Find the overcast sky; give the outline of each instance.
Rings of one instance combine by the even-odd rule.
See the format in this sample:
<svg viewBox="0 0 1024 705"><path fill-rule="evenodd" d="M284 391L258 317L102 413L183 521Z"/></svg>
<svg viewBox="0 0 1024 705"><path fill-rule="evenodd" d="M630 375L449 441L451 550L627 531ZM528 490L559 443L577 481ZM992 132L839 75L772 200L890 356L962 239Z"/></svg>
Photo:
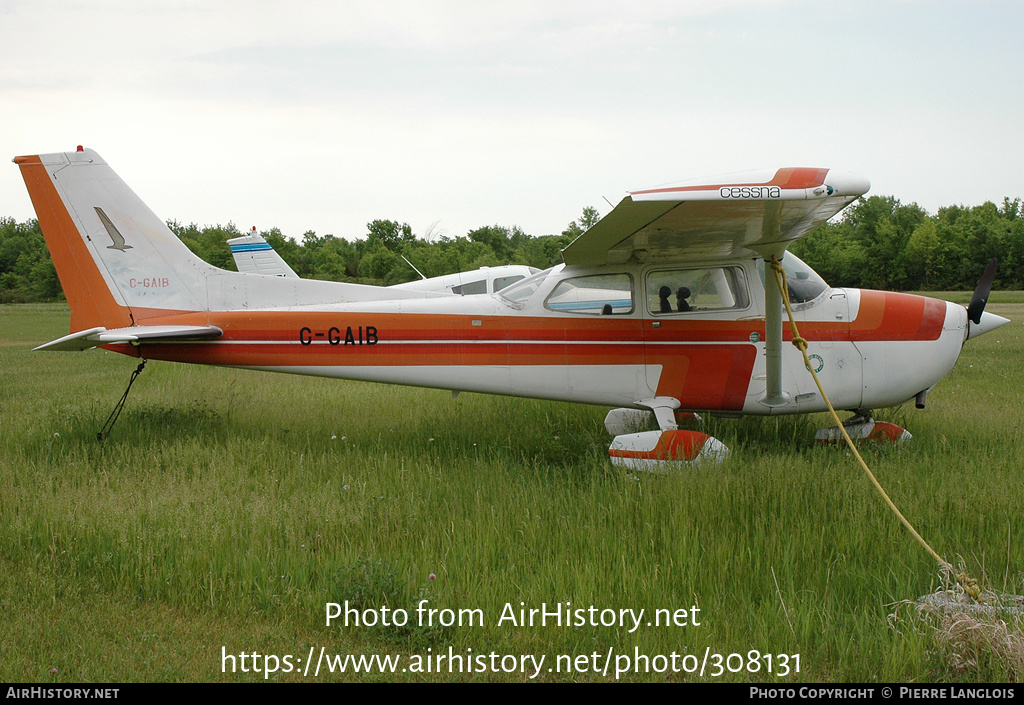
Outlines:
<svg viewBox="0 0 1024 705"><path fill-rule="evenodd" d="M278 227L296 239L306 230L362 238L368 221L381 217L410 223L415 233L461 235L484 224L518 225L534 236L559 232L589 204L605 214L625 192L675 180L753 168L820 166L854 171L872 180L872 193L890 195L935 211L939 206L1024 196L1024 49L1024 2L1008 1L796 0L430 2L263 0L0 0L0 157L71 150L80 143L97 150L161 218L202 225L233 222L241 229ZM25 220L35 215L15 165L0 168L0 215Z"/></svg>

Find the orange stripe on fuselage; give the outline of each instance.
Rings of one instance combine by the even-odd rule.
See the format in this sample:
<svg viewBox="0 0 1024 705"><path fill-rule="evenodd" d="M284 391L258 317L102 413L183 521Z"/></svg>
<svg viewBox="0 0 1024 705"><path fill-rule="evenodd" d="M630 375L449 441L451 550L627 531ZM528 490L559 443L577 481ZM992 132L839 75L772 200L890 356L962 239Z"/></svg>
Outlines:
<svg viewBox="0 0 1024 705"><path fill-rule="evenodd" d="M940 300L911 294L869 290L861 290L860 305L857 317L850 325L850 333L852 341L925 341L936 340L941 336L946 314L946 303Z"/></svg>
<svg viewBox="0 0 1024 705"><path fill-rule="evenodd" d="M737 410L743 405L758 348L749 341L752 331L764 336L762 321L663 321L661 329L646 329L654 344L643 345L644 320L546 317L483 317L428 314L397 314L346 312L235 312L211 312L202 319L224 330L224 336L216 341L175 344L143 344L143 355L148 358L217 365L267 367L467 366L660 365L662 369L657 394L677 397L684 408ZM152 320L153 324L165 323L194 324L200 322L197 313ZM376 344L369 344L367 328L373 327ZM352 344L344 342L351 327Z"/></svg>
<svg viewBox="0 0 1024 705"><path fill-rule="evenodd" d="M71 309L71 332L99 326L118 328L132 325L130 310L116 302L85 243L79 230L52 181L49 171L38 156L16 157L15 162L19 165L66 298Z"/></svg>
<svg viewBox="0 0 1024 705"><path fill-rule="evenodd" d="M743 407L758 349L752 344L734 345L685 345L647 350L647 364L662 364L662 373L658 383L656 395L678 398L682 409L706 409L737 410Z"/></svg>
<svg viewBox="0 0 1024 705"><path fill-rule="evenodd" d="M225 332L219 340L171 344L143 343L142 352L146 358L226 366L280 368L324 367L477 366L515 367L573 365L656 365L662 368L656 395L677 398L684 409L739 410L744 403L759 348L749 341L752 333L764 340L764 320L731 321L662 319L655 329L650 319L489 316L307 311L232 311L171 315L149 319L149 324L213 324ZM850 340L852 328L858 340L930 340L939 337L945 311L943 302L910 295L864 291L858 316L854 322L803 322L800 333L810 341ZM372 327L375 344L371 344L367 329ZM352 344L344 342L351 327ZM111 347L127 353L129 346ZM784 339L792 339L787 325Z"/></svg>

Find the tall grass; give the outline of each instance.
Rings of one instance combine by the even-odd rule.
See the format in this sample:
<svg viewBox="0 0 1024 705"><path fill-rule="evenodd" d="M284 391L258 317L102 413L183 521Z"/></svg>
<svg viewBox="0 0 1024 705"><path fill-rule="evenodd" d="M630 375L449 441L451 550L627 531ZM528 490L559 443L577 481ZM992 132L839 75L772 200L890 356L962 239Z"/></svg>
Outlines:
<svg viewBox="0 0 1024 705"><path fill-rule="evenodd" d="M997 659L950 660L933 632L886 619L898 602L939 588L937 568L885 508L844 450L813 446L813 430L827 418L708 420L710 431L734 450L720 467L659 476L626 473L609 465L602 408L446 392L150 362L111 436L100 444L95 437L137 362L111 353L29 353L29 347L67 333L67 309L55 306L0 306L0 680L260 680L259 674L221 673L221 650L303 655L311 645L332 652L481 652L554 654L626 653L800 653L801 671L778 681L1007 680L1016 672ZM916 437L907 448L867 448L867 459L902 510L938 551L1000 592L1022 592L1019 518L1024 512L1017 408L1024 340L1017 322L968 344L955 371L929 395L927 411L899 408L879 415L907 426ZM699 607L700 626L623 628L497 625L505 603L656 610ZM434 608L482 610L483 626L385 628L324 626L325 602L412 610L423 598ZM445 679L523 680L520 674L443 675ZM723 675L723 680L773 681L764 670ZM601 674L542 674L541 679L601 680ZM991 309L1020 321L1024 305L1006 303ZM667 676L639 673L628 678L661 680ZM398 673L386 679L418 679L426 676Z"/></svg>

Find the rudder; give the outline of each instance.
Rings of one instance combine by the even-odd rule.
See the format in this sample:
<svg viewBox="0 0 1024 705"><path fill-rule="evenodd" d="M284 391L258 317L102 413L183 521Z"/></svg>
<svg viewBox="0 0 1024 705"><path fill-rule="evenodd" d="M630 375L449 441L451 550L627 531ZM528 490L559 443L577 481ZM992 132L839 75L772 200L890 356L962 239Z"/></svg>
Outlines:
<svg viewBox="0 0 1024 705"><path fill-rule="evenodd" d="M27 156L14 159L19 166L39 221L41 229L71 311L71 330L75 331L100 326L116 328L132 325L131 311L115 299L102 277L76 225L53 183L49 171L40 156Z"/></svg>
<svg viewBox="0 0 1024 705"><path fill-rule="evenodd" d="M93 150L80 149L76 152L18 157L14 160L21 170L72 314L72 332L100 326L110 329L127 327L153 317L206 309L206 276L218 270L195 256L134 193Z"/></svg>

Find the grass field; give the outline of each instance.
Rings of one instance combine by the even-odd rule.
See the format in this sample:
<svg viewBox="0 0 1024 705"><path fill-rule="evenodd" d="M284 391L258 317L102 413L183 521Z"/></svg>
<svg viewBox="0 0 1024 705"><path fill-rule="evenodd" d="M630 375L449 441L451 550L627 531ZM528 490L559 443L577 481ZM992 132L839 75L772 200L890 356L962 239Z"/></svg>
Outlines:
<svg viewBox="0 0 1024 705"><path fill-rule="evenodd" d="M222 654L291 655L293 668L303 669L309 654L401 654L396 674L321 673L316 680L528 680L534 670L492 673L400 672L426 654L547 656L537 680L613 680L616 665L602 673L606 656L669 656L740 655L694 674L630 670L621 680L804 682L1016 681L1024 677L1019 654L985 640L983 629L948 638L903 602L941 587L936 565L890 514L844 449L814 447L812 434L827 418L709 420L710 431L734 451L723 466L662 476L634 476L609 465L603 408L326 380L149 362L111 436L101 444L95 438L137 362L109 352L31 353L30 347L68 333L68 309L59 305L0 306L0 681L262 681L264 673L222 672ZM954 372L929 395L926 411L905 407L879 413L915 434L906 448L866 448L866 457L899 507L938 551L999 592L1024 593L1024 555L1019 535L1024 508L1019 400L1024 369L1024 295L996 293L989 308L1014 322L967 345ZM646 610L639 628L499 624L505 606L535 608L569 602L575 608ZM325 603L346 601L361 610L406 609L411 619L405 626L325 626ZM414 610L423 599L429 607L483 616L483 624L419 625ZM686 626L646 626L657 610L686 610ZM558 655L587 655L570 673L555 671ZM283 663L274 681L313 681Z"/></svg>

